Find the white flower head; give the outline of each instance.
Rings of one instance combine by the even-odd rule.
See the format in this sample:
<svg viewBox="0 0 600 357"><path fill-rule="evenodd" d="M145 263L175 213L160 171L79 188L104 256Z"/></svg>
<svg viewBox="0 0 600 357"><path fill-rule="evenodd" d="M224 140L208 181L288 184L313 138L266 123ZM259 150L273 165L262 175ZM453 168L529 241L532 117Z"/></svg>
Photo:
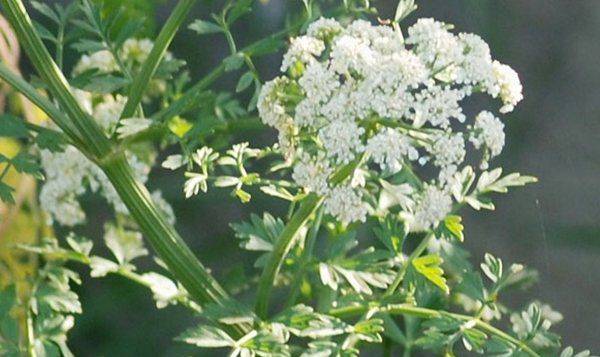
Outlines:
<svg viewBox="0 0 600 357"><path fill-rule="evenodd" d="M463 162L466 154L464 139L461 132L457 134L442 134L437 136L432 146L428 150L434 159L433 161L436 166L440 167L444 167L455 164L459 164Z"/></svg>
<svg viewBox="0 0 600 357"><path fill-rule="evenodd" d="M267 125L276 128L281 128L290 117L286 112L286 109L284 104L280 98L282 94L285 90L285 86L289 83L289 79L286 77L276 77L276 78L264 84L261 89L257 104L257 108L262 121Z"/></svg>
<svg viewBox="0 0 600 357"><path fill-rule="evenodd" d="M329 185L328 180L334 170L329 166L329 162L325 159L324 154L321 152L314 158L307 154L303 154L298 162L294 167L292 177L297 184L303 187L307 192L315 192L320 195L326 194L329 190Z"/></svg>
<svg viewBox="0 0 600 357"><path fill-rule="evenodd" d="M337 163L346 164L355 158L356 154L365 150L360 136L364 134L364 128L359 127L355 122L347 121L340 121L331 123L319 131L319 138L323 144L329 158L336 159Z"/></svg>
<svg viewBox="0 0 600 357"><path fill-rule="evenodd" d="M324 41L340 33L343 29L341 25L334 19L326 18L322 17L310 24L307 29L307 35Z"/></svg>
<svg viewBox="0 0 600 357"><path fill-rule="evenodd" d="M359 221L366 222L367 206L362 200L362 193L356 189L349 186L338 186L333 188L326 197L324 204L325 213L330 214L343 223L346 224Z"/></svg>
<svg viewBox="0 0 600 357"><path fill-rule="evenodd" d="M284 56L280 70L284 72L295 65L296 62L300 62L304 64L308 64L316 60L316 58L322 53L325 48L325 44L319 39L309 36L301 36L292 39L288 50Z"/></svg>
<svg viewBox="0 0 600 357"><path fill-rule="evenodd" d="M382 170L388 170L392 172L396 172L400 171L405 160L416 160L418 157L418 151L413 147L409 138L396 130L389 128L385 128L369 140L366 147L366 151L375 163L379 164Z"/></svg>
<svg viewBox="0 0 600 357"><path fill-rule="evenodd" d="M459 64L463 54L463 47L461 42L451 33L447 30L447 25L429 18L420 19L412 26L408 30L408 36L406 43L414 45L414 49L417 54L436 71L446 70L450 69Z"/></svg>
<svg viewBox="0 0 600 357"><path fill-rule="evenodd" d="M504 124L489 111L483 111L475 117L474 134L469 139L477 149L478 149L485 145L490 151L490 155L493 157L498 155L502 152L505 142Z"/></svg>
<svg viewBox="0 0 600 357"><path fill-rule="evenodd" d="M427 185L421 193L419 193L415 199L416 203L413 214L409 222L411 231L417 231L426 230L434 227L450 213L452 209L452 200L450 195L446 192L433 185Z"/></svg>
<svg viewBox="0 0 600 357"><path fill-rule="evenodd" d="M493 66L500 90L499 95L504 104L500 111L502 113L506 113L511 112L514 108L523 98L522 90L523 90L518 74L509 66L494 60Z"/></svg>

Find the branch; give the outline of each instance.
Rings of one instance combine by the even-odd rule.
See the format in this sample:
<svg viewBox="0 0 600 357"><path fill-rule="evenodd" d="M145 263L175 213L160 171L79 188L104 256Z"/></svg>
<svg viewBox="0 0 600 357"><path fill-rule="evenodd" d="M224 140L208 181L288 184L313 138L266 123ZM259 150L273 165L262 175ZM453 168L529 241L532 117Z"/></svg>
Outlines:
<svg viewBox="0 0 600 357"><path fill-rule="evenodd" d="M529 354L534 357L540 357L538 354L523 342L519 340L499 329L479 319L474 319L472 316L447 312L447 311L424 308L406 304L392 304L394 305L383 306L378 309L382 312L385 312L394 315L412 316L426 319L430 319L440 317L444 314L466 322L473 322L475 327L482 331L495 336L509 343L518 347ZM356 305L354 306L345 307L334 309L329 311L330 315L340 318L349 317L363 314L368 311L371 307L362 305Z"/></svg>
<svg viewBox="0 0 600 357"><path fill-rule="evenodd" d="M180 0L160 32L148 57L144 63L140 72L131 83L126 104L121 114L120 118L128 118L133 116L139 104L148 85L160 64L163 57L175 34L185 19L191 8L197 0Z"/></svg>

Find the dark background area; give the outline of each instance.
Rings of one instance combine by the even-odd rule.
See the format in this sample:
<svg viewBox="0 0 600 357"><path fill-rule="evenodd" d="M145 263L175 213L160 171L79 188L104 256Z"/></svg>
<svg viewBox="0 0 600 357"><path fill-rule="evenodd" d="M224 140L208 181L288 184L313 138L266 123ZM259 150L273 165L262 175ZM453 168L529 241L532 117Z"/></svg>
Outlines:
<svg viewBox="0 0 600 357"><path fill-rule="evenodd" d="M404 23L403 29L418 17L429 17L455 24L458 31L478 33L489 43L495 58L514 67L519 73L524 86L525 100L506 118L507 144L504 154L493 163L506 169L537 176L539 183L496 198L496 212L462 211L466 228L466 247L472 251L474 261L479 262L487 250L509 262L524 263L540 272L541 282L526 293L508 295L506 301L513 306L521 306L532 297L538 298L564 314L564 321L555 328L563 336L565 344L600 352L600 181L600 0L567 1L563 0L418 0L419 10ZM80 290L84 311L70 335L74 353L83 356L180 356L191 352L186 346L172 342L172 338L194 323L194 319L185 309L172 307L156 312L150 293L115 276L104 279L86 280ZM202 260L220 277L240 277L235 265L244 258L228 224L246 217L251 211L260 213L267 208L276 214L285 208L277 201L258 197L249 205L243 205L223 191L213 190L207 194L184 200L182 191L183 177L156 169L151 179L151 187L161 189L176 211L179 231ZM193 78L198 79L219 63L227 52L225 40L217 35L200 37L183 28L170 48L178 57L187 60ZM281 28L287 6L300 7L301 1L270 0L267 4L256 3L252 14L237 24L234 33L242 45ZM279 67L280 56L259 62L259 67L264 80L275 76ZM210 12L220 8L220 2L198 4L190 18L208 19ZM174 1L159 1L155 9L157 27L166 18ZM381 0L374 3L383 18L393 16L395 1ZM256 147L272 139L272 133L266 130L246 138ZM218 83L217 88L234 90L235 77ZM99 232L89 231L90 235L100 242ZM87 207L100 204L92 199Z"/></svg>

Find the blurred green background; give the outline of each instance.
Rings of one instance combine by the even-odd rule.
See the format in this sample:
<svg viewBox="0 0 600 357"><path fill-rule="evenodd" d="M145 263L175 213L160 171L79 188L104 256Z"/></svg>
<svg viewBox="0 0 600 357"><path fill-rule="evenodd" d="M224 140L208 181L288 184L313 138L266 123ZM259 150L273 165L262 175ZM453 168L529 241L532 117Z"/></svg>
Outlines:
<svg viewBox="0 0 600 357"><path fill-rule="evenodd" d="M600 17L600 0L567 1L563 0L418 0L419 10L406 21L408 25L417 17L429 17L455 24L459 31L479 33L489 43L495 58L514 67L520 73L526 98L506 120L507 146L502 157L494 163L508 170L534 175L540 179L539 183L497 198L495 212L475 212L465 209L466 243L477 263L487 250L509 262L521 262L540 271L541 282L526 293L512 293L506 301L514 306L522 306L531 297L539 298L564 314L564 321L555 328L564 338L565 344L600 352ZM172 338L195 321L186 310L171 307L157 312L149 293L129 282L115 277L103 279L86 279L80 290L85 314L76 318L76 328L70 333L73 351L80 356L180 356L192 352L185 346L172 342ZM267 209L277 214L285 211L280 202L258 196L250 205L243 205L223 191L215 190L185 201L182 192L183 176L170 174L157 167L151 178L151 188L160 188L174 207L178 218L177 228L201 259L222 279L227 279L234 285L244 280L237 267L243 258L228 224L246 218L251 211L260 213ZM171 49L177 57L187 60L193 78L199 78L219 62L227 53L225 40L217 35L200 37L184 28L177 36ZM272 0L265 4L257 3L252 13L237 24L234 30L239 43L244 44L281 28L288 8L301 8L301 1ZM149 16L148 33L152 36L167 16L175 0L126 0ZM91 197L85 205L98 216L89 218L94 224L86 228L86 234L100 242L99 222L107 218L108 212L102 202ZM259 60L259 69L264 79L270 79L278 72L280 56ZM220 2L198 2L189 20L199 18L208 19L210 12L220 9ZM256 146L271 142L274 134L267 129L238 138ZM380 0L372 3L379 9L381 18L393 17L395 1ZM232 77L216 84L219 89L234 89L236 80ZM108 0L118 5L122 0Z"/></svg>

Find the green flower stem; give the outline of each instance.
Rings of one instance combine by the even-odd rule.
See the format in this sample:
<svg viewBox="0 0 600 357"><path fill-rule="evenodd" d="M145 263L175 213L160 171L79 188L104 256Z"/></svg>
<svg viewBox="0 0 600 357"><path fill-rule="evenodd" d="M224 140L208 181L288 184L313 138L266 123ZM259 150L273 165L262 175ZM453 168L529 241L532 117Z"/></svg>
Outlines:
<svg viewBox="0 0 600 357"><path fill-rule="evenodd" d="M136 110L142 99L144 92L160 64L161 61L165 54L177 31L187 16L193 5L195 4L196 0L180 0L163 27L155 41L154 45L146 60L143 65L141 70L131 84L128 94L128 99L121 115L121 118L127 118L131 117L135 114Z"/></svg>
<svg viewBox="0 0 600 357"><path fill-rule="evenodd" d="M307 270L307 268L311 260L314 248L321 223L323 214L323 207L320 207L317 212L315 220L307 236L303 251L298 264L298 268L292 280L292 284L290 290L291 291L287 301L286 306L289 307L295 304L301 289L302 283Z"/></svg>
<svg viewBox="0 0 600 357"><path fill-rule="evenodd" d="M294 238L298 232L304 225L312 214L322 203L324 199L311 192L302 202L299 209L293 214L277 241L267 261L264 269L259 281L255 310L258 316L262 318L266 318L268 313L268 308L271 292L277 275L282 265L294 242ZM334 186L340 183L350 176L363 160L366 155L363 154L352 162L344 166L332 175L330 179L330 184Z"/></svg>
<svg viewBox="0 0 600 357"><path fill-rule="evenodd" d="M453 313L441 310L437 310L401 304L396 304L392 305L384 306L378 310L394 315L410 316L427 319L437 318L446 315L465 322L473 322L475 328L481 331L497 337L521 349L534 357L540 357L538 354L523 342L486 322L478 319L474 319L473 316ZM371 307L362 305L351 306L334 309L329 311L330 315L340 318L350 317L363 314L368 311Z"/></svg>
<svg viewBox="0 0 600 357"><path fill-rule="evenodd" d="M322 202L323 198L313 193L307 196L303 201L300 207L294 214L282 232L269 256L262 274L260 278L255 309L258 316L262 318L266 318L268 313L268 307L271 293L274 282L284 260L291 248L298 232L316 209Z"/></svg>
<svg viewBox="0 0 600 357"><path fill-rule="evenodd" d="M413 260L417 258L424 252L427 247L429 243L435 236L433 232L429 232L425 238L421 242L408 258L400 270L397 274L393 282L388 288L384 294L384 298L385 297L392 295L397 289L404 278L406 274L408 268L410 264L412 264Z"/></svg>

